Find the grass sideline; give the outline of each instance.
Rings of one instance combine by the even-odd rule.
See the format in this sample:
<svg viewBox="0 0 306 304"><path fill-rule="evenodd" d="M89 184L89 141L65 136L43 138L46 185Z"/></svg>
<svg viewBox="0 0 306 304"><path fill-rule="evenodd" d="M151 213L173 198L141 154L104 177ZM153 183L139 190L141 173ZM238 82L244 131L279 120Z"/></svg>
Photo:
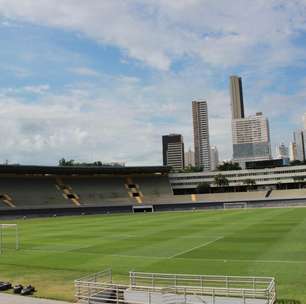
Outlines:
<svg viewBox="0 0 306 304"><path fill-rule="evenodd" d="M15 284L18 283L35 285L38 290L35 296L69 301L73 301L73 280L86 274L96 272L108 267L112 267L115 279L123 282L126 278L129 270L156 272L202 274L276 276L278 296L282 304L294 299L298 303L306 303L306 208L282 208L280 209L256 209L228 210L201 212L168 212L149 214L100 215L94 216L63 217L6 221L0 220L1 223L18 223L20 233L20 250L16 251L7 248L0 257L0 281L8 280ZM7 245L14 240L6 237Z"/></svg>

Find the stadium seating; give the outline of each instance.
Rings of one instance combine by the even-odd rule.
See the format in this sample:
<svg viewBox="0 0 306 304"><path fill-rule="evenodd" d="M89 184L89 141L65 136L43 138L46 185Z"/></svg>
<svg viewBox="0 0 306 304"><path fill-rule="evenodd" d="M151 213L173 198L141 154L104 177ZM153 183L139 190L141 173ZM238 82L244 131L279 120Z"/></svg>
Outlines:
<svg viewBox="0 0 306 304"><path fill-rule="evenodd" d="M254 202L259 201L266 202L279 199L306 198L306 189L284 190L273 190L267 198L266 191L239 192L206 194L180 195L173 195L173 193L167 175L151 173L147 174L136 173L134 174L104 174L88 175L74 174L50 175L20 174L0 176L0 211L14 209L48 209L59 208L68 209L82 207L107 207L107 212L113 207L126 210L132 210L129 206L142 204L145 205L155 205L188 204L196 203L201 204L209 203L213 204L218 203L222 205L223 202Z"/></svg>
<svg viewBox="0 0 306 304"><path fill-rule="evenodd" d="M129 197L127 189L125 187L125 178L121 177L66 177L61 179L64 183L64 184L70 187L74 193L76 193L79 198L81 205L93 205L109 203L115 203L130 204L134 202L135 200Z"/></svg>
<svg viewBox="0 0 306 304"><path fill-rule="evenodd" d="M134 177L133 179L134 183L138 184L141 191L144 196L151 196L158 197L162 195L172 195L173 193L167 176L163 176L157 175L155 176L148 176Z"/></svg>
<svg viewBox="0 0 306 304"><path fill-rule="evenodd" d="M0 194L4 194L8 195L11 199L11 203L17 208L49 207L52 206L58 207L59 206L69 206L72 204L67 200L65 199L60 191L58 191L55 185L55 181L53 178L43 177L45 178L37 177L0 177ZM2 202L1 204L2 208L10 208Z"/></svg>
<svg viewBox="0 0 306 304"><path fill-rule="evenodd" d="M287 198L306 198L306 188L301 188L303 189L298 189L280 190L273 190L270 196L270 198L278 199Z"/></svg>

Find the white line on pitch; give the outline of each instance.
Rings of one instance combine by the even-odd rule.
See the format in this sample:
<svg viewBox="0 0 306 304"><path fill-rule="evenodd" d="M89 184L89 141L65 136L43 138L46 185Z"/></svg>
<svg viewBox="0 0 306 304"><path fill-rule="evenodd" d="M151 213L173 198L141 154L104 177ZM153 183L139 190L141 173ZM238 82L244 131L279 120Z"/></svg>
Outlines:
<svg viewBox="0 0 306 304"><path fill-rule="evenodd" d="M170 259L175 258L179 256L187 253L200 248L203 247L204 247L213 243L219 240L224 238L224 236L220 236L222 237L219 237L215 239L208 242L206 242L202 244L189 249L184 251L182 251L167 258Z"/></svg>
<svg viewBox="0 0 306 304"><path fill-rule="evenodd" d="M109 256L117 257L132 258L141 258L154 259L163 260L168 258L166 257L158 257L139 255L132 255L116 254L112 254Z"/></svg>

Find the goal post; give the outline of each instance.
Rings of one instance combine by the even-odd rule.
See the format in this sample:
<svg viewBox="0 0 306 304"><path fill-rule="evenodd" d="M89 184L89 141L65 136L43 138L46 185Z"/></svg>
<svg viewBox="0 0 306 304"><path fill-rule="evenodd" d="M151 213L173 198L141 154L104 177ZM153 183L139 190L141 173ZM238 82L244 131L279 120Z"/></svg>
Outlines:
<svg viewBox="0 0 306 304"><path fill-rule="evenodd" d="M6 241L5 243L6 238L8 238L12 239L13 247L16 250L20 249L19 248L19 236L18 225L16 224L0 224L0 254L2 254L4 249L5 247L6 249ZM10 235L10 231L11 233L13 235Z"/></svg>
<svg viewBox="0 0 306 304"><path fill-rule="evenodd" d="M246 209L248 206L247 202L234 202L232 203L223 203L223 208L226 209Z"/></svg>

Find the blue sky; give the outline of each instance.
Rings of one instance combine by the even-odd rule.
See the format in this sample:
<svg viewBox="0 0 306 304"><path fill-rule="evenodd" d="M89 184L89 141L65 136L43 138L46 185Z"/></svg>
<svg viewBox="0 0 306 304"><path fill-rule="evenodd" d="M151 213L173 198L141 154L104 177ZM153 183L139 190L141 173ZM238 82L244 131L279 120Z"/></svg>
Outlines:
<svg viewBox="0 0 306 304"><path fill-rule="evenodd" d="M306 2L302 0L289 1L277 0L238 0L234 2L205 0L164 1L160 0L109 1L93 0L86 1L76 0L0 0L0 146L0 162L8 161L29 164L55 164L62 157L85 161L99 160L106 161L123 161L130 165L161 164L161 134L180 133L184 136L186 148L192 147L191 101L195 99L208 100L211 143L217 145L221 159L230 159L232 154L230 122L230 104L228 88L228 77L233 74L240 75L243 80L246 113L251 114L261 110L269 118L273 152L277 143L292 141L292 130L303 127L302 116L306 108Z"/></svg>

